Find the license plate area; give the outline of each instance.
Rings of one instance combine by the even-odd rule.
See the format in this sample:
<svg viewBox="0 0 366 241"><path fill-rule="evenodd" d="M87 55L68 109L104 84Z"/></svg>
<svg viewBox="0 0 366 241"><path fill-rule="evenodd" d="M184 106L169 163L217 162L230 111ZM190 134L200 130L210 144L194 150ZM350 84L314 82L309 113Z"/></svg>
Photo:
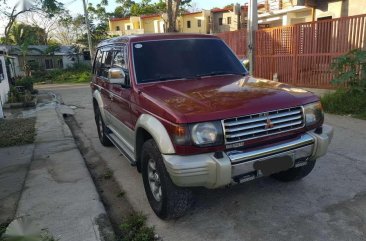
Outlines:
<svg viewBox="0 0 366 241"><path fill-rule="evenodd" d="M289 153L285 155L283 155L275 156L268 159L260 160L257 161L253 163L253 168L256 170L261 172L264 176L268 176L272 174L287 170L293 167L294 165L294 155L293 153Z"/></svg>

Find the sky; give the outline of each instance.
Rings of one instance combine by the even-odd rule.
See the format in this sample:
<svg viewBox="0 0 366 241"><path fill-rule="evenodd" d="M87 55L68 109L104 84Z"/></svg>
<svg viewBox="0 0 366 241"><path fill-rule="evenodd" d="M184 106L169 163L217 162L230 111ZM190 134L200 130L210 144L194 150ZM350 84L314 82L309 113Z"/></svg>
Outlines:
<svg viewBox="0 0 366 241"><path fill-rule="evenodd" d="M235 3L245 4L248 0L192 0L192 5L195 10L205 9L207 10L211 9L215 7L223 7L230 4ZM63 3L66 9L67 8L73 15L82 14L83 14L83 5L82 0L58 0ZM109 11L113 11L117 5L114 0L109 0L109 5L107 6L107 10ZM5 22L0 15L0 36L3 36ZM7 6L11 7L15 5L19 0L7 0ZM88 2L86 3L91 3L94 5L100 3L100 0L85 0ZM158 0L154 0L152 1L156 1ZM138 1L140 0L135 0Z"/></svg>

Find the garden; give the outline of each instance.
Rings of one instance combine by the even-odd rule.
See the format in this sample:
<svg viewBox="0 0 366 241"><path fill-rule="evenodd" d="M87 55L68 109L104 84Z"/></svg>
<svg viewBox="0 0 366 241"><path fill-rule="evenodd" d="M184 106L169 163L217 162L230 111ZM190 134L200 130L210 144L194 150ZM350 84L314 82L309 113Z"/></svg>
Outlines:
<svg viewBox="0 0 366 241"><path fill-rule="evenodd" d="M335 73L335 77L332 81L333 84L337 86L337 90L333 93L329 93L322 97L321 101L324 109L328 113L347 115L366 120L366 50L356 49L335 59L332 65L332 68Z"/></svg>

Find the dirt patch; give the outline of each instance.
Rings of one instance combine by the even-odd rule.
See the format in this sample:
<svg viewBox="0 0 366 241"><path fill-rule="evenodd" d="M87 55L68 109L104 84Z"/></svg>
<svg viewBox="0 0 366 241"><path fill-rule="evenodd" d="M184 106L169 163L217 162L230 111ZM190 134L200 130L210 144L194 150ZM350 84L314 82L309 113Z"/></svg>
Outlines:
<svg viewBox="0 0 366 241"><path fill-rule="evenodd" d="M135 213L134 210L124 195L121 194L125 192L119 186L110 170L108 169L106 161L92 148L92 143L84 134L73 116L65 116L65 121L69 126L74 137L77 145L83 157L102 200L105 207L118 240L122 238L123 234L123 230L121 230L120 225L125 222L126 218Z"/></svg>
<svg viewBox="0 0 366 241"><path fill-rule="evenodd" d="M35 131L35 124L36 118L27 118L23 119L0 119L0 147L6 147L18 145L30 144L34 142L36 132Z"/></svg>

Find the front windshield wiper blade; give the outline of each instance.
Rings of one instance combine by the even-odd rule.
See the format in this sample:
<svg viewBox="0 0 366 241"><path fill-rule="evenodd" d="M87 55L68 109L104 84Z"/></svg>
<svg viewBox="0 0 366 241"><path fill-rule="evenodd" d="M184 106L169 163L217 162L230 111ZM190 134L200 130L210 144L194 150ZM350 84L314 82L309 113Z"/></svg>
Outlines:
<svg viewBox="0 0 366 241"><path fill-rule="evenodd" d="M199 74L195 76L198 77L211 76L224 75L240 75L244 76L247 74L243 73L237 73L225 71L214 71L207 73L203 74Z"/></svg>
<svg viewBox="0 0 366 241"><path fill-rule="evenodd" d="M160 76L160 77L148 79L144 79L142 82L144 83L149 82L161 81L168 80L173 80L188 79L188 78L180 76Z"/></svg>

